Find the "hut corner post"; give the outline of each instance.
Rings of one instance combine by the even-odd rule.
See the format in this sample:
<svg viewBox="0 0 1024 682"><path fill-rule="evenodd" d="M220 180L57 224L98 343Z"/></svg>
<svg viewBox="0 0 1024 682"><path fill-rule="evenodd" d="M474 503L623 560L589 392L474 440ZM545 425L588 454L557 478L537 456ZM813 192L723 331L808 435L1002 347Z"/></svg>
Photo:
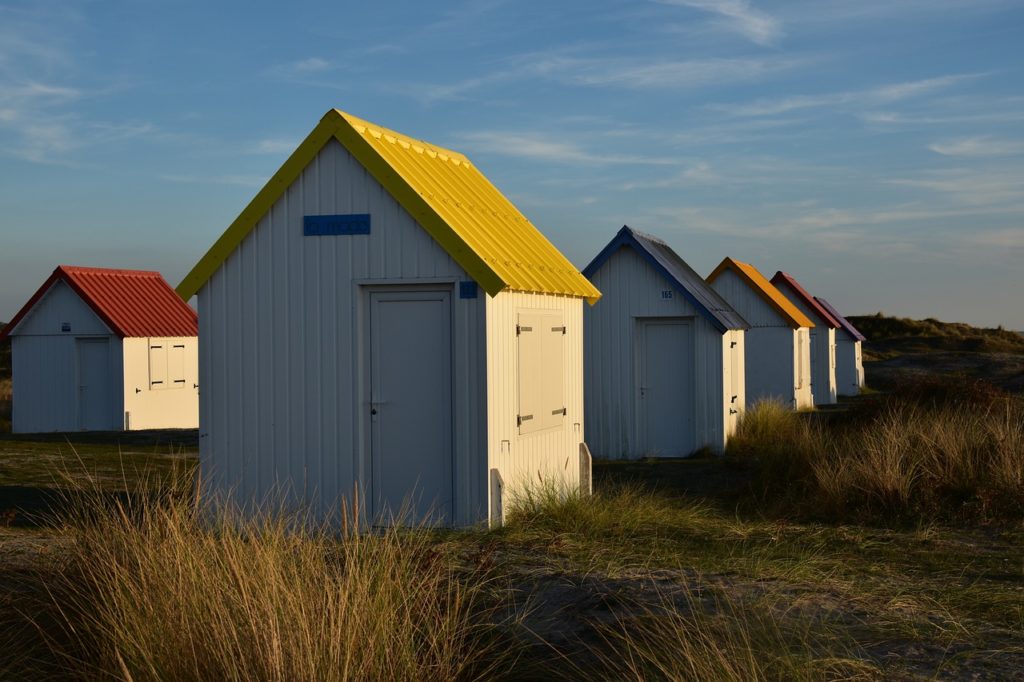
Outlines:
<svg viewBox="0 0 1024 682"><path fill-rule="evenodd" d="M586 443L581 441L579 451L579 491L581 496L588 496L592 495L592 456Z"/></svg>

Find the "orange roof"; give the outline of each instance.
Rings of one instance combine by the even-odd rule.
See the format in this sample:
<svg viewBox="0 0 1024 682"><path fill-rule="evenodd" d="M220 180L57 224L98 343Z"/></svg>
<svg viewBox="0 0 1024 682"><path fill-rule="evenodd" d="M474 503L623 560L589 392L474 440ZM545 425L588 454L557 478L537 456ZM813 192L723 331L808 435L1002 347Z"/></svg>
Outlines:
<svg viewBox="0 0 1024 682"><path fill-rule="evenodd" d="M748 286L752 290L774 309L794 328L804 327L812 328L816 325L804 314L766 278L752 265L726 257L712 273L708 276L707 280L710 284L724 271L731 270L743 280Z"/></svg>
<svg viewBox="0 0 1024 682"><path fill-rule="evenodd" d="M169 337L198 336L197 313L180 298L158 272L83 267L62 265L57 267L51 275L0 333L0 339L6 338L58 280L65 282L118 337Z"/></svg>

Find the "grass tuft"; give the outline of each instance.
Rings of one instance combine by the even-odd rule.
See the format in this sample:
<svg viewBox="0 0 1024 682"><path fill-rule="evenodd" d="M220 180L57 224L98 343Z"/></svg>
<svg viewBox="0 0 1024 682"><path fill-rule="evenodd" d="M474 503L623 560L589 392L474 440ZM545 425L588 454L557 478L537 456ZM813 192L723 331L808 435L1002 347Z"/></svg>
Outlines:
<svg viewBox="0 0 1024 682"><path fill-rule="evenodd" d="M497 607L489 579L483 572L464 567L438 550L429 531L391 528L370 532L358 525L359 509L349 510L340 529L313 528L302 517L267 514L247 519L226 512L212 520L196 501L174 496L111 500L85 494L65 529L71 541L58 569L36 581L36 607L28 615L31 636L22 643L19 665L32 674L62 674L83 679L359 680L370 679L460 680L490 677L501 661L496 642Z"/></svg>
<svg viewBox="0 0 1024 682"><path fill-rule="evenodd" d="M660 588L656 599L612 620L595 624L601 642L590 650L610 679L643 680L754 682L765 680L880 679L880 672L876 666L854 654L850 646L834 635L829 623L807 618L785 618L793 597L771 592L744 601L717 587L704 584L696 587L682 586L674 590Z"/></svg>
<svg viewBox="0 0 1024 682"><path fill-rule="evenodd" d="M846 416L837 416L827 422L820 417L792 413L773 403L757 404L745 413L727 454L740 459L753 459L759 465L756 489L760 502L781 510L830 519L882 522L946 519L978 521L1024 518L1024 403L983 387L912 385L903 391L868 400Z"/></svg>

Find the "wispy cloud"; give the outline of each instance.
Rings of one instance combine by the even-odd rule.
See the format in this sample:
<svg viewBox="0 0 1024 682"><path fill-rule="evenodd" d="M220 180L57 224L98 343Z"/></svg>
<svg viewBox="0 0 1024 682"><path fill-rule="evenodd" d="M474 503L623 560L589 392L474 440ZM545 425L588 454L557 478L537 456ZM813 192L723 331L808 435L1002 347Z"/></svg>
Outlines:
<svg viewBox="0 0 1024 682"><path fill-rule="evenodd" d="M749 0L658 0L663 4L686 7L705 11L718 16L728 28L741 34L753 42L762 45L771 45L776 43L782 34L782 22L777 18L753 7Z"/></svg>
<svg viewBox="0 0 1024 682"><path fill-rule="evenodd" d="M463 98L473 91L509 82L540 79L563 85L641 91L676 91L764 80L772 75L789 70L803 63L800 59L792 57L677 59L578 56L565 51L522 54L507 61L505 66L483 74L452 83L423 86L403 86L401 90L432 102Z"/></svg>
<svg viewBox="0 0 1024 682"><path fill-rule="evenodd" d="M956 74L880 86L872 88L810 95L797 95L772 99L759 99L745 104L733 105L714 104L710 106L713 110L738 116L753 117L778 115L796 110L827 107L839 107L854 105L860 108L867 106L873 107L892 102L904 100L951 87L957 84L987 75L986 74Z"/></svg>
<svg viewBox="0 0 1024 682"><path fill-rule="evenodd" d="M893 185L928 190L939 194L946 200L974 207L985 207L991 210L1023 210L1021 204L1024 200L1024 169L1016 168L987 168L982 170L964 169L948 169L925 172L918 177L889 179L888 183Z"/></svg>
<svg viewBox="0 0 1024 682"><path fill-rule="evenodd" d="M277 64L270 66L267 72L271 76L287 80L307 78L336 69L333 63L319 56L314 56L306 58Z"/></svg>
<svg viewBox="0 0 1024 682"><path fill-rule="evenodd" d="M973 158L1012 156L1024 154L1024 141L1020 140L1002 139L989 136L976 136L936 142L929 145L930 150L939 154L947 156Z"/></svg>
<svg viewBox="0 0 1024 682"><path fill-rule="evenodd" d="M298 145L297 141L289 139L279 138L266 138L257 141L247 148L251 153L260 154L270 154L277 155L292 152Z"/></svg>
<svg viewBox="0 0 1024 682"><path fill-rule="evenodd" d="M175 183L200 184L213 184L234 185L248 187L259 187L266 183L266 178L254 176L236 175L229 174L225 175L205 175L183 174L166 174L158 176L163 180Z"/></svg>
<svg viewBox="0 0 1024 682"><path fill-rule="evenodd" d="M497 131L478 131L464 134L460 136L468 148L476 151L514 157L561 163L597 166L604 165L675 165L679 161L673 158L609 153L600 153L589 151L575 143L553 138L548 135L531 132Z"/></svg>
<svg viewBox="0 0 1024 682"><path fill-rule="evenodd" d="M993 229L972 232L963 237L963 241L968 244L985 248L1007 251L1024 251L1024 228L1018 226L1017 228Z"/></svg>

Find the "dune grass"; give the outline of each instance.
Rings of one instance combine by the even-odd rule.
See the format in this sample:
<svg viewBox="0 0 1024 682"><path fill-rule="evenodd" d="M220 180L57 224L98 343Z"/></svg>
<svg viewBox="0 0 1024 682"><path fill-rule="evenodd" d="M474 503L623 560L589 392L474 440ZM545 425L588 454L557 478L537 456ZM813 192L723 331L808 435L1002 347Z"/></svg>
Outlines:
<svg viewBox="0 0 1024 682"><path fill-rule="evenodd" d="M981 328L961 323L944 322L933 318L919 320L886 316L880 312L873 315L848 316L850 321L868 338L867 349L872 352L916 351L943 350L966 352L989 352L1024 353L1024 335L1018 332L999 328Z"/></svg>
<svg viewBox="0 0 1024 682"><path fill-rule="evenodd" d="M23 622L6 623L7 673L31 677L60 676L80 679L173 680L360 680L377 679L460 680L490 678L510 652L507 644L498 649L496 635L503 621L491 576L438 552L428 531L359 528L357 508L336 529L318 528L293 515L268 514L246 519L226 513L211 519L197 502L177 495L131 501L84 494L64 529L71 540L56 570L42 574L22 604Z"/></svg>
<svg viewBox="0 0 1024 682"><path fill-rule="evenodd" d="M973 522L1001 519L1019 520L1024 517L1024 402L989 389L935 381L924 385L909 385L897 392L867 400L847 414L827 419L793 413L770 401L757 404L746 412L727 450L730 457L757 461L757 505L772 507L773 511L836 520L861 520L875 523L914 522L942 519Z"/></svg>

